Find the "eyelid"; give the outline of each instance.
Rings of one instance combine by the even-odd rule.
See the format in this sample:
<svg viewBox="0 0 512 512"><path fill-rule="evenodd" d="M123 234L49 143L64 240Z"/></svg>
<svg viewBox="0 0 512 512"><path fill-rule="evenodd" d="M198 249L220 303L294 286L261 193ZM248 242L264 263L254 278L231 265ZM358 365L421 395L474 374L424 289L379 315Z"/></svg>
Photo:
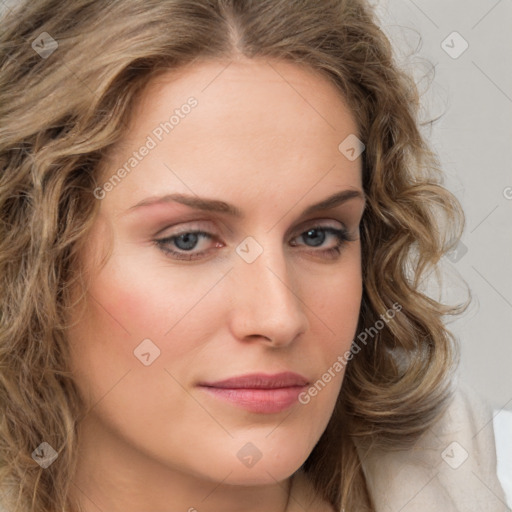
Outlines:
<svg viewBox="0 0 512 512"><path fill-rule="evenodd" d="M174 225L167 225L162 229L161 229L154 235L155 237L160 236L163 238L167 238L173 236L192 231L216 231L211 227L216 225L210 221L198 221L192 220L190 221L180 222ZM173 232L166 233L171 230Z"/></svg>
<svg viewBox="0 0 512 512"><path fill-rule="evenodd" d="M339 247L343 246L347 242L355 241L357 238L352 232L348 230L344 224L340 222L341 227L337 227L327 224L321 219L311 219L308 223L297 226L294 234L292 240L296 239L311 230L322 230L337 238L338 242L335 248L330 248L323 251L329 253L333 251L339 251ZM197 226L191 227L184 226L181 230L153 240L154 243L166 252L176 255L180 254L182 255L187 254L187 251L173 250L167 250L162 248L165 243L176 239L185 234L189 234L194 233L217 243L223 244L218 235L207 229L202 229ZM194 253L190 252L191 258L179 258L177 259L192 260L194 256L201 260L201 255L209 252L209 249ZM301 245L294 243L293 246ZM322 249L318 252L322 253Z"/></svg>
<svg viewBox="0 0 512 512"><path fill-rule="evenodd" d="M208 231L213 235L221 236L218 229L214 229L217 224L218 223L210 220L191 220L189 221L185 221L172 226L167 225L165 228L159 230L154 236L162 236L166 238L171 236L178 235L184 232L195 231L193 230ZM322 223L322 227L333 227L336 229L344 229L348 230L348 226L345 223L338 219L323 217L315 217L300 222L299 225L291 228L285 233L285 237L301 234L308 228L312 227L317 223ZM233 229L228 226L225 222L220 222L221 227L227 230L231 236L234 232ZM171 233L163 235L168 230L174 229L178 230ZM325 224L330 222L333 223L339 223L339 225ZM213 234L212 230L218 232Z"/></svg>
<svg viewBox="0 0 512 512"><path fill-rule="evenodd" d="M311 230L319 230L327 232L336 238L336 246L323 249L310 251L309 253L316 256L318 254L323 260L328 259L338 259L345 245L358 239L345 228L338 229L333 227L318 225L311 226L310 230L302 230L294 239ZM201 235L213 241L216 237L207 232L195 230L186 230L180 233L171 235L168 237L154 240L155 245L163 252L168 254L171 258L177 261L185 261L189 262L196 261L200 262L205 260L210 250L208 249L198 252L192 252L180 250L170 249L165 244L184 234L193 233ZM292 244L294 247L298 244Z"/></svg>
<svg viewBox="0 0 512 512"><path fill-rule="evenodd" d="M348 229L344 223L339 220L325 217L318 218L314 218L303 221L296 227L290 232L296 234L296 233L300 234L309 228L313 227L319 224L323 227L332 227L335 229ZM340 224L335 226L331 224L327 224L330 222L335 222Z"/></svg>

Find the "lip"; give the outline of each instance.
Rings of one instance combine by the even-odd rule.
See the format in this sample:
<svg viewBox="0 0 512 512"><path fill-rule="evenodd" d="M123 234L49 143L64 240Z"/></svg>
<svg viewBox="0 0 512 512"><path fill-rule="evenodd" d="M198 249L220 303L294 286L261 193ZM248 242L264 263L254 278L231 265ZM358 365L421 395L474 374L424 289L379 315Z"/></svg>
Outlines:
<svg viewBox="0 0 512 512"><path fill-rule="evenodd" d="M293 372L284 372L276 374L254 373L213 382L206 382L200 383L200 386L229 389L273 389L297 386L304 386L308 384L308 379L301 375Z"/></svg>
<svg viewBox="0 0 512 512"><path fill-rule="evenodd" d="M232 403L234 405L256 413L275 413L283 411L293 405L297 400L299 395L309 384L308 379L296 373L290 372L285 372L272 375L261 373L257 373L225 379L220 381L199 383L199 387L215 398Z"/></svg>

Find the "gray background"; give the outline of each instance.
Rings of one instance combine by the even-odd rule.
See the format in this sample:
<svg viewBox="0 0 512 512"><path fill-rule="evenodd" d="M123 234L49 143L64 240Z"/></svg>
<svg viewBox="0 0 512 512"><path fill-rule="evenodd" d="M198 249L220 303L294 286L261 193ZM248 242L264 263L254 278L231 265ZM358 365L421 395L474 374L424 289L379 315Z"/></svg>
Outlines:
<svg viewBox="0 0 512 512"><path fill-rule="evenodd" d="M457 196L465 210L467 223L462 239L462 250L444 259L443 266L448 275L442 297L448 302L463 300L468 295L457 274L467 283L473 296L472 306L455 321L448 322L448 326L461 343L460 377L471 385L495 408L512 410L512 221L512 2L508 0L380 0L374 2L384 30L396 48L398 61L413 73L419 85L424 109L422 116L425 120L443 115L432 127L424 130L439 155L446 177L445 186ZM442 48L442 42L455 30L467 41L468 49L454 59ZM452 54L463 48L463 42L452 36L444 44ZM437 293L438 288L428 287L429 291Z"/></svg>

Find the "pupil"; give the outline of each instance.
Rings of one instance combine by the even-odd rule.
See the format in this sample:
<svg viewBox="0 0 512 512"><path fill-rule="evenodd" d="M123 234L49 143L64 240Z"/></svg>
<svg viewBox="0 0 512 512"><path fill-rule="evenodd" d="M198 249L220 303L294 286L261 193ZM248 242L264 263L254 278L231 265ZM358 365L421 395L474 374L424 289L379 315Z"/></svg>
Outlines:
<svg viewBox="0 0 512 512"><path fill-rule="evenodd" d="M176 245L177 245L180 249L185 250L193 249L197 242L197 239L198 235L194 233L188 233L178 236L175 240ZM180 241L184 241L185 242L184 246L180 246Z"/></svg>
<svg viewBox="0 0 512 512"><path fill-rule="evenodd" d="M316 243L314 238L313 240L314 242L313 245L316 246L321 245L324 241L325 237L325 233L315 229L310 229L306 234L307 237L310 237L310 233L313 233L320 234L319 238L318 235L316 238Z"/></svg>

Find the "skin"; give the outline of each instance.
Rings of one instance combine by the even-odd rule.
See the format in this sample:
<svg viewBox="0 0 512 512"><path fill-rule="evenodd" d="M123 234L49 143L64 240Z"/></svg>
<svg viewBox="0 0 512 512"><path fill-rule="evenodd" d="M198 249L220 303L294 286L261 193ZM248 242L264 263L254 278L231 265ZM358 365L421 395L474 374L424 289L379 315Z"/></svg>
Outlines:
<svg viewBox="0 0 512 512"><path fill-rule="evenodd" d="M365 199L354 198L332 209L301 217L302 210L340 190L361 190L361 157L351 162L337 149L341 141L359 130L338 89L320 75L290 62L240 59L231 62L203 61L152 79L133 110L130 129L104 162L102 184L141 146L156 127L193 95L199 104L101 200L100 212L81 258L91 281L89 291L74 313L75 323L68 333L78 386L89 408L80 427L80 454L74 486L86 512L117 511L279 512L305 509L307 503L300 503L305 484L291 478L308 457L329 422L343 379L341 371L306 405L298 403L280 413L254 413L212 397L196 384L255 372L276 373L289 370L304 375L314 384L350 346L355 335L362 293L360 225ZM235 219L224 213L205 212L172 202L130 209L144 199L177 192L222 200L243 210L245 219ZM213 239L199 238L190 252L204 255L191 262L172 258L153 241L196 228L212 233ZM339 255L330 256L325 252L336 245L336 236L325 232L307 237L308 230L317 225L344 228L356 239L343 244ZM133 354L143 339L151 339L161 354L147 367ZM235 250L250 235L264 250L250 265ZM252 468L242 464L236 454L248 442L256 446L262 457ZM174 241L166 246L184 254L188 252ZM313 510L332 510L325 501ZM102 262L110 243L113 249L107 260ZM292 500L286 505L292 480Z"/></svg>

